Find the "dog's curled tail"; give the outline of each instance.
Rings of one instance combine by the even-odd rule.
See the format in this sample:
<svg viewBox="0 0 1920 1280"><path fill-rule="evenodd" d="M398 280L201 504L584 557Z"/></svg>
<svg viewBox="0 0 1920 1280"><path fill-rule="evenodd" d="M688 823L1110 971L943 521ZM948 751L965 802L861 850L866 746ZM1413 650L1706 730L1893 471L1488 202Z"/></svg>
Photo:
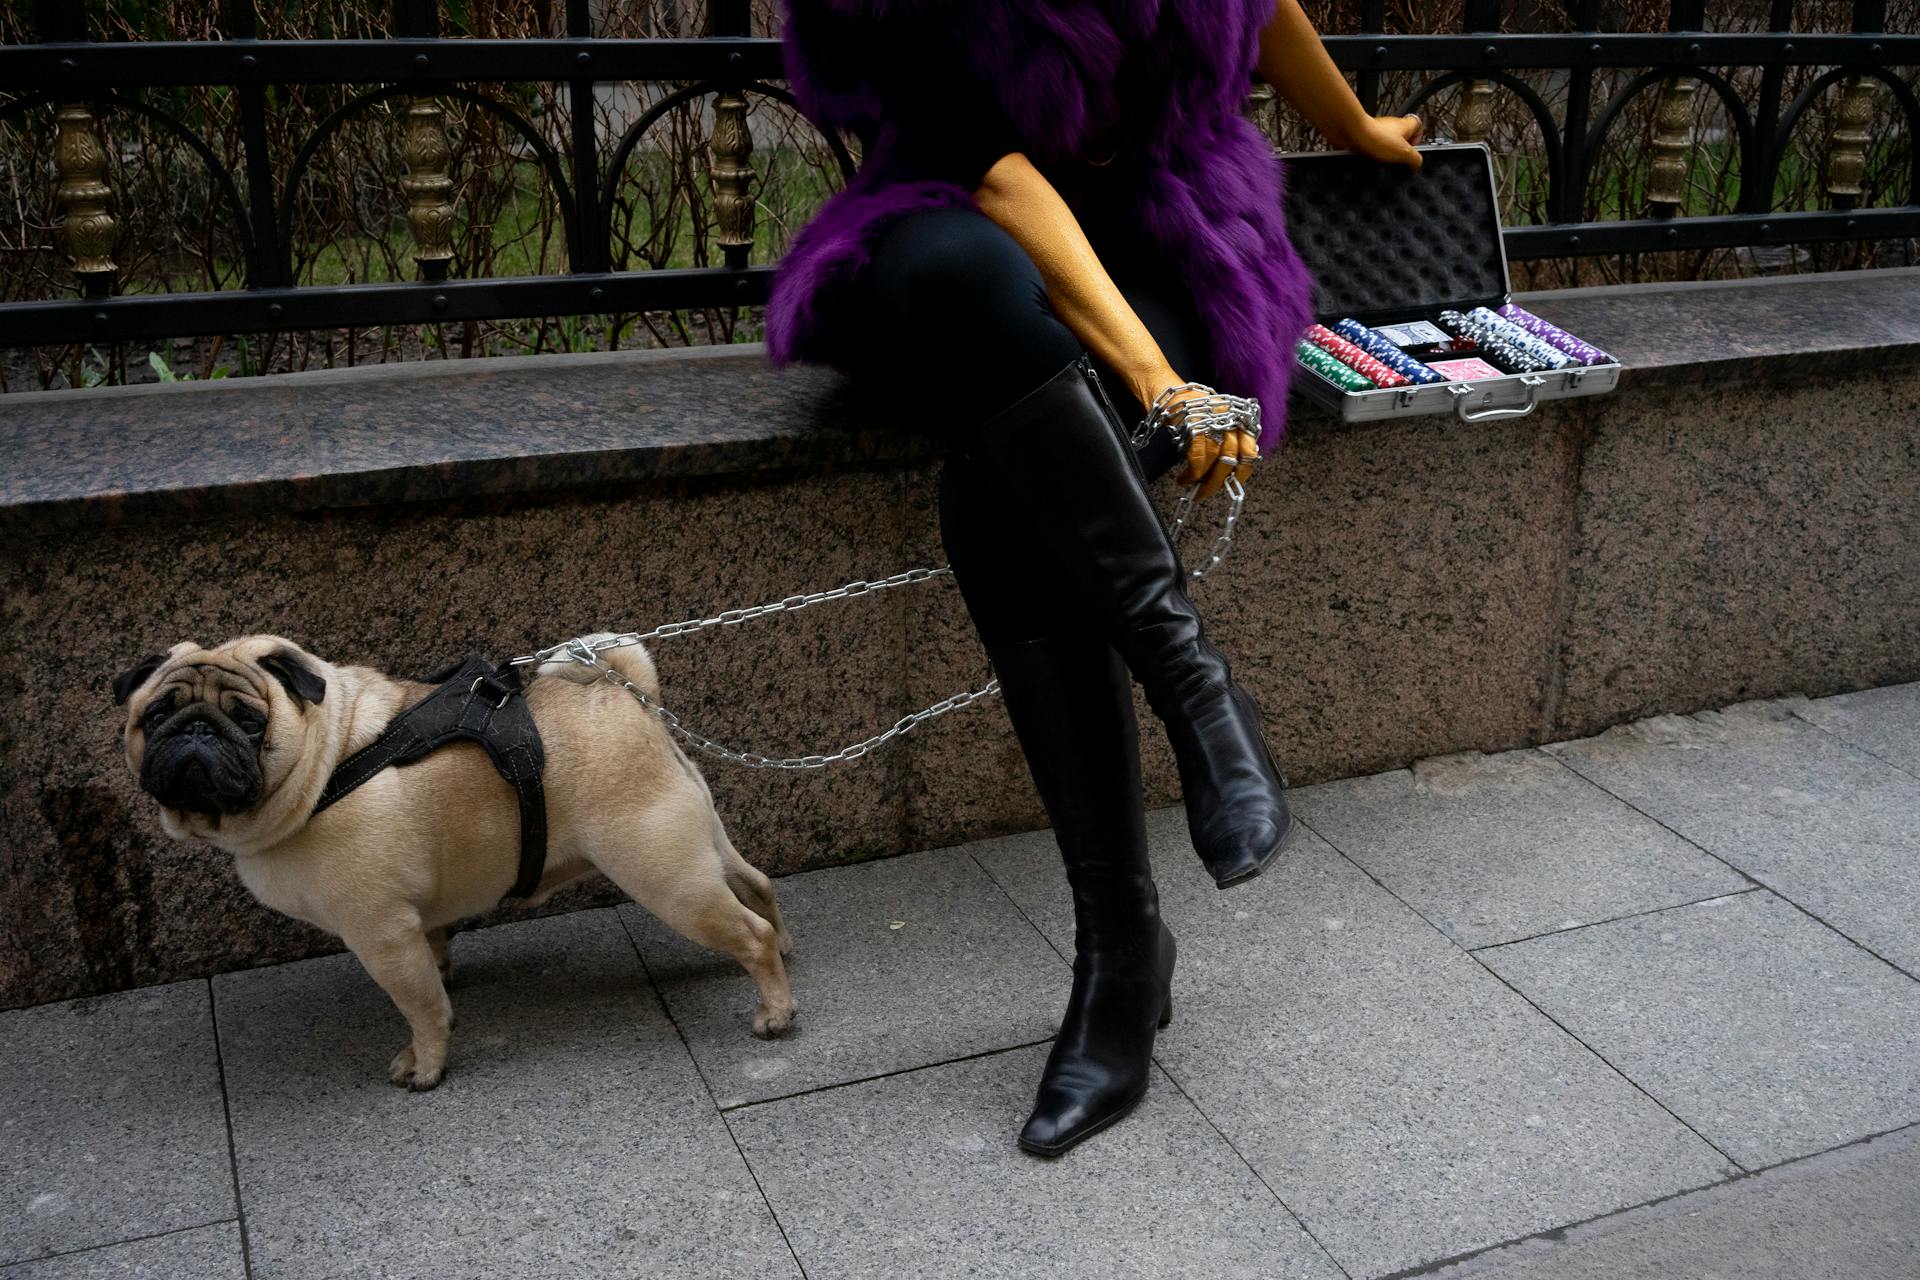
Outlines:
<svg viewBox="0 0 1920 1280"><path fill-rule="evenodd" d="M659 697L659 683L654 663L644 645L634 644L599 651L599 659L617 671L650 696ZM557 676L579 684L589 684L604 678L599 671L589 665L555 656L540 664L535 670L535 676ZM613 637L613 633L596 633L581 637L591 644Z"/></svg>

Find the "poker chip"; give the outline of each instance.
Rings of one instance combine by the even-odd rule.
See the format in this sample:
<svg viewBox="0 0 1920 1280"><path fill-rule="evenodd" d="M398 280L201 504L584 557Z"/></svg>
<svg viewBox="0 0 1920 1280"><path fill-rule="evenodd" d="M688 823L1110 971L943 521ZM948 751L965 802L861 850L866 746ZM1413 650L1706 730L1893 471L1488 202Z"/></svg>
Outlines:
<svg viewBox="0 0 1920 1280"><path fill-rule="evenodd" d="M1567 355L1577 364L1587 366L1616 363L1614 357L1516 305L1509 302L1500 308L1498 315L1536 338Z"/></svg>
<svg viewBox="0 0 1920 1280"><path fill-rule="evenodd" d="M1422 385L1445 382L1446 378L1405 353L1391 341L1350 317L1338 321L1332 328L1333 332L1356 346L1403 377L1408 382Z"/></svg>
<svg viewBox="0 0 1920 1280"><path fill-rule="evenodd" d="M1307 340L1371 381L1377 387L1394 387L1407 385L1410 379L1374 357L1358 346L1320 324L1314 324L1306 331Z"/></svg>
<svg viewBox="0 0 1920 1280"><path fill-rule="evenodd" d="M1301 363L1348 393L1374 389L1375 385L1372 380L1342 362L1331 354L1303 338L1297 345L1296 354Z"/></svg>
<svg viewBox="0 0 1920 1280"><path fill-rule="evenodd" d="M1538 337L1486 307L1477 307L1468 313L1469 318L1485 326L1492 332L1521 348L1547 369L1557 371L1572 367L1576 364L1571 356L1548 344Z"/></svg>
<svg viewBox="0 0 1920 1280"><path fill-rule="evenodd" d="M1480 357L1506 373L1519 374L1541 372L1552 367L1522 344L1516 341L1486 322L1485 318L1452 310L1444 310L1436 318L1441 327L1456 336L1468 339L1474 343Z"/></svg>

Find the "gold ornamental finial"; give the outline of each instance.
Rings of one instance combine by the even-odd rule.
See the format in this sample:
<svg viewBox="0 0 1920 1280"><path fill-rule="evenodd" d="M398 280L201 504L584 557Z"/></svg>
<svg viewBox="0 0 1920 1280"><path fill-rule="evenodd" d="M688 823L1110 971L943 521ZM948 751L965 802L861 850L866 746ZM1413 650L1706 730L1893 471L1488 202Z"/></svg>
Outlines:
<svg viewBox="0 0 1920 1280"><path fill-rule="evenodd" d="M1652 147L1653 153L1648 181L1648 199L1654 217L1672 217L1683 206L1693 137L1693 103L1697 85L1692 79L1675 77L1665 81L1661 88L1656 109Z"/></svg>
<svg viewBox="0 0 1920 1280"><path fill-rule="evenodd" d="M1470 82L1457 107L1454 126L1454 139L1461 143L1486 142L1491 129L1493 86L1491 81L1477 79Z"/></svg>
<svg viewBox="0 0 1920 1280"><path fill-rule="evenodd" d="M747 100L739 90L730 88L719 91L714 102L715 124L709 147L710 176L713 185L718 239L729 266L745 266L753 243L755 218L754 200L749 189L755 176L750 163L753 142L747 121Z"/></svg>
<svg viewBox="0 0 1920 1280"><path fill-rule="evenodd" d="M62 213L59 229L66 250L73 260L73 269L87 296L105 296L111 289L117 267L110 255L118 232L117 221L108 207L113 194L106 180L107 155L99 137L94 116L86 103L70 102L59 106L54 160L59 179L55 199Z"/></svg>
<svg viewBox="0 0 1920 1280"><path fill-rule="evenodd" d="M452 149L446 133L444 111L435 99L414 97L406 107L402 156L407 171L400 184L408 199L407 219L415 242L413 256L427 280L445 280L453 256L451 241L455 210L451 200L453 185L448 173Z"/></svg>
<svg viewBox="0 0 1920 1280"><path fill-rule="evenodd" d="M1835 209L1855 208L1864 193L1862 184L1867 165L1868 126L1873 116L1880 84L1871 78L1856 75L1845 78L1836 115L1831 151L1828 158L1825 187Z"/></svg>

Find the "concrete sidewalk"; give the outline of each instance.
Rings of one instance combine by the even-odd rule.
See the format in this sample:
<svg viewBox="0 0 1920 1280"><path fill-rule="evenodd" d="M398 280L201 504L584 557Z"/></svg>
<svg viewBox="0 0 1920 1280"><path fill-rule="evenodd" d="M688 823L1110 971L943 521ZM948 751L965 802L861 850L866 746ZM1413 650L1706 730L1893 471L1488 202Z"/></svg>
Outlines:
<svg viewBox="0 0 1920 1280"><path fill-rule="evenodd" d="M1194 1277L1733 1277L1916 1280L1920 1260L1920 684L1643 722L1544 750L1448 759L1295 792L1305 832L1273 872L1223 894L1200 871L1176 807L1150 815L1165 908L1182 946L1173 1023L1160 1038L1155 1084L1136 1116L1051 1163L1013 1146L1067 989L1072 921L1047 832L786 878L777 886L796 939L797 1032L780 1042L749 1037L750 981L628 906L515 924L456 939L452 1070L437 1092L411 1096L384 1083L404 1024L351 957L339 956L0 1014L0 1278L95 1277Z"/></svg>

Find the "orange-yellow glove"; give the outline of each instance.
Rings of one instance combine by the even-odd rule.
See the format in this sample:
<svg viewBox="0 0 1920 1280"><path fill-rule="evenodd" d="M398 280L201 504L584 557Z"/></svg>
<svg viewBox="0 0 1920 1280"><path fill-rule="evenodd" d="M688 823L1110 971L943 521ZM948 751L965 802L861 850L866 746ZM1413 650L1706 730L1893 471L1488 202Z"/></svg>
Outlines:
<svg viewBox="0 0 1920 1280"><path fill-rule="evenodd" d="M990 169L974 195L980 209L1006 229L1039 268L1054 312L1089 351L1121 375L1140 406L1151 406L1161 393L1186 381L1173 367L1105 270L1074 215L1050 182L1021 152L1007 154ZM1195 435L1185 468L1176 478L1181 485L1203 481L1198 497L1210 496L1236 471L1243 483L1252 477L1249 461L1257 456L1257 443L1245 431L1227 434L1224 449L1205 436ZM1195 387L1169 398L1173 402L1206 394Z"/></svg>

